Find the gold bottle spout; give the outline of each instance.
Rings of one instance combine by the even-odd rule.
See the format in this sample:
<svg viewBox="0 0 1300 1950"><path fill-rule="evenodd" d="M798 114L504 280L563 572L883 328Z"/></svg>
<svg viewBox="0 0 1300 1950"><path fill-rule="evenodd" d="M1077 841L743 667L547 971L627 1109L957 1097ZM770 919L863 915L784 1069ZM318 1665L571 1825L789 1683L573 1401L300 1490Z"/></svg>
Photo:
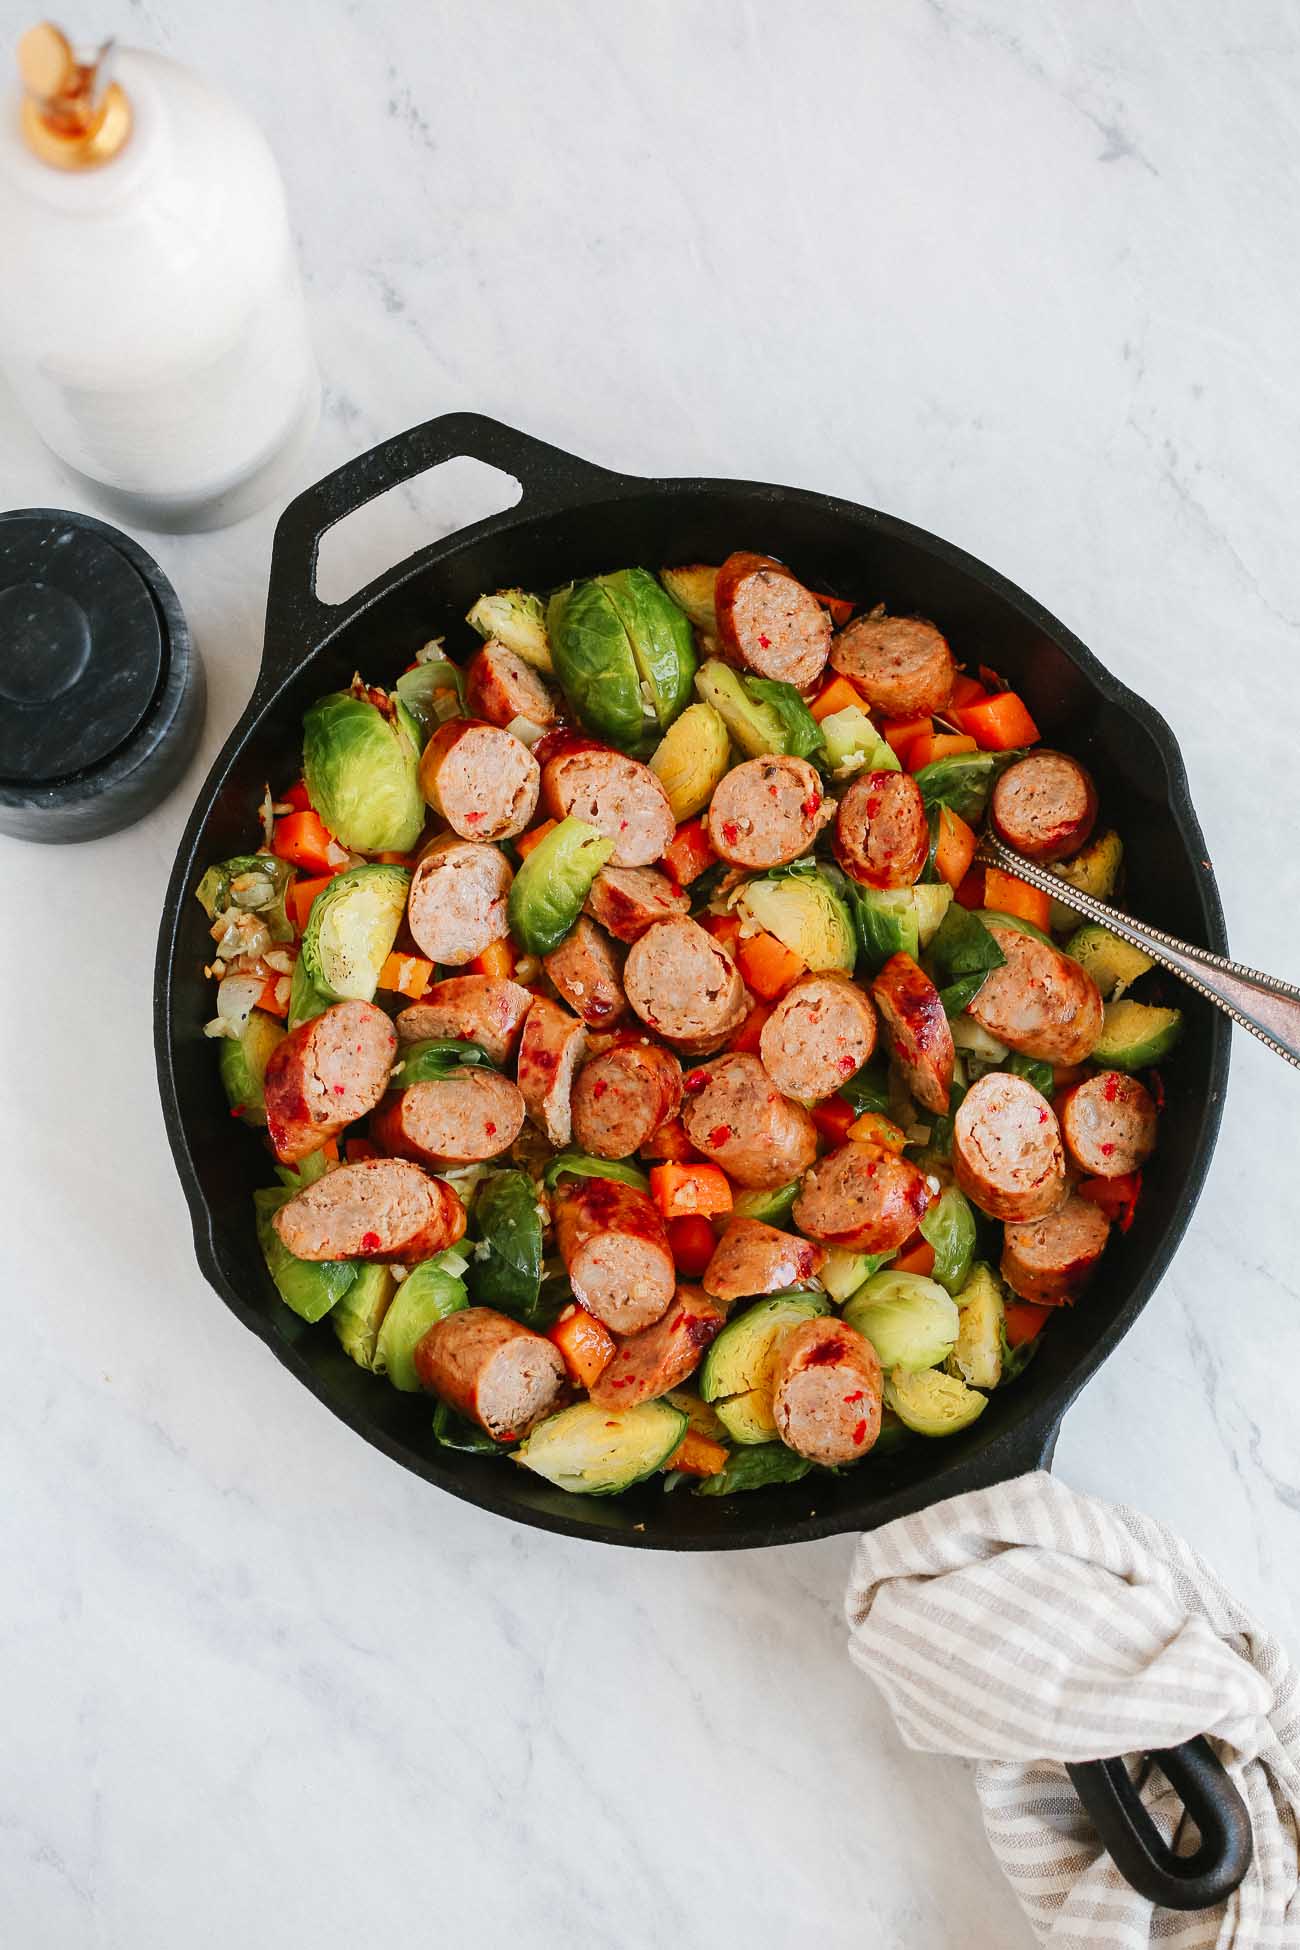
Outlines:
<svg viewBox="0 0 1300 1950"><path fill-rule="evenodd" d="M32 152L45 163L69 171L100 167L118 154L128 140L132 125L131 107L125 93L111 75L112 41L104 43L87 62L80 60L63 32L47 21L26 31L18 46L18 64L25 92L21 121L24 138Z"/></svg>

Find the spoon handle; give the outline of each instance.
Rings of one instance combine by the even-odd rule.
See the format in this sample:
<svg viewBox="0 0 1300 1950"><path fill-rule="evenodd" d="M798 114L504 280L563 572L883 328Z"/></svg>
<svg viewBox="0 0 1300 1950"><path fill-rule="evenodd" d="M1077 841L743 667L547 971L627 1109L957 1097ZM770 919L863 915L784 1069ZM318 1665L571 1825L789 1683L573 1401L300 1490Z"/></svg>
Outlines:
<svg viewBox="0 0 1300 1950"><path fill-rule="evenodd" d="M1293 1065L1300 1067L1300 988L1187 943L1139 921L1071 885L1045 867L1014 852L990 833L981 840L976 861L1005 870L1140 950L1179 977Z"/></svg>

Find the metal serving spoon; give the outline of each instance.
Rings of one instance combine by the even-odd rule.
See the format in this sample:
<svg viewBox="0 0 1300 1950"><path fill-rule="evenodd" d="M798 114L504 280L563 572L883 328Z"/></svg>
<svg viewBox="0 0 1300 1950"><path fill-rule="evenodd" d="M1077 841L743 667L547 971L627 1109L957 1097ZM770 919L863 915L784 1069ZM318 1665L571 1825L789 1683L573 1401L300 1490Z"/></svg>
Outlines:
<svg viewBox="0 0 1300 1950"><path fill-rule="evenodd" d="M1006 847L995 835L985 834L975 856L979 863L998 867L1052 897L1082 917L1100 925L1182 979L1290 1063L1300 1068L1300 988L1182 941L1138 921L1073 886L1043 866Z"/></svg>

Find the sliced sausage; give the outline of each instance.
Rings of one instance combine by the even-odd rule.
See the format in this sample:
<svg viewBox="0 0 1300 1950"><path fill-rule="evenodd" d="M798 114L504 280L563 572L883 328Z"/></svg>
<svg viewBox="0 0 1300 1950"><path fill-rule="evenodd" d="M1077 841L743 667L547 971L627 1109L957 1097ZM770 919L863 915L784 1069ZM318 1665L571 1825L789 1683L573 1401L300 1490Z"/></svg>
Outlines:
<svg viewBox="0 0 1300 1950"><path fill-rule="evenodd" d="M739 1216L730 1220L702 1276L704 1291L727 1303L740 1298L769 1294L813 1280L826 1260L822 1247L761 1222Z"/></svg>
<svg viewBox="0 0 1300 1950"><path fill-rule="evenodd" d="M380 1149L394 1156L407 1158L434 1168L486 1161L508 1149L523 1127L525 1112L524 1099L514 1082L487 1069L465 1067L444 1078L424 1081L390 1092L370 1121L370 1135Z"/></svg>
<svg viewBox="0 0 1300 1950"><path fill-rule="evenodd" d="M853 680L886 719L907 719L943 711L949 702L955 676L955 664L946 639L933 623L921 618L889 616L881 606L851 623L835 637L830 650L831 668Z"/></svg>
<svg viewBox="0 0 1300 1950"><path fill-rule="evenodd" d="M779 1436L790 1448L813 1462L831 1466L854 1462L869 1451L879 1434L882 1406L882 1366L869 1340L843 1320L821 1316L801 1323L783 1339L774 1371L773 1413Z"/></svg>
<svg viewBox="0 0 1300 1950"><path fill-rule="evenodd" d="M587 822L615 843L609 864L620 867L645 866L661 858L676 829L665 790L650 766L611 749L574 740L566 741L557 754L543 762L541 791L547 811L554 817L574 816Z"/></svg>
<svg viewBox="0 0 1300 1950"><path fill-rule="evenodd" d="M514 652L492 638L470 660L465 670L466 702L474 717L503 728L508 727L515 718L522 717L543 728L550 728L556 723L556 710L553 696L540 675Z"/></svg>
<svg viewBox="0 0 1300 1950"><path fill-rule="evenodd" d="M833 809L823 800L819 775L807 761L796 757L768 755L745 761L729 770L715 791L707 813L708 838L715 853L730 864L752 870L761 870L789 863L808 850Z"/></svg>
<svg viewBox="0 0 1300 1950"><path fill-rule="evenodd" d="M588 1061L578 1072L572 1092L573 1131L577 1144L590 1155L612 1159L624 1159L640 1149L662 1125L677 1115L682 1095L681 1065L671 1052L646 1040L629 1040Z"/></svg>
<svg viewBox="0 0 1300 1950"><path fill-rule="evenodd" d="M913 885L923 870L929 850L929 824L920 789L910 774L877 770L854 779L838 804L833 849L842 868L856 881L879 890Z"/></svg>
<svg viewBox="0 0 1300 1950"><path fill-rule="evenodd" d="M423 955L445 966L462 966L508 935L507 898L514 875L504 855L494 846L445 834L430 845L413 870L407 909L409 928Z"/></svg>
<svg viewBox="0 0 1300 1950"><path fill-rule="evenodd" d="M650 1326L664 1315L674 1296L675 1270L663 1220L648 1195L619 1181L601 1178L561 1178L553 1203L556 1240L577 1302L614 1332L632 1334Z"/></svg>
<svg viewBox="0 0 1300 1950"><path fill-rule="evenodd" d="M1065 1196L1064 1156L1057 1119L1045 1098L1026 1080L1010 1073L992 1072L981 1077L967 1092L954 1118L952 1149L953 1169L960 1189L991 1217L1018 1221L1035 1219L1052 1210Z"/></svg>
<svg viewBox="0 0 1300 1950"><path fill-rule="evenodd" d="M707 1349L726 1321L725 1312L696 1287L682 1286L676 1289L674 1303L659 1322L619 1340L615 1353L589 1390L591 1401L612 1409L629 1409L659 1397L683 1383L699 1364Z"/></svg>
<svg viewBox="0 0 1300 1950"><path fill-rule="evenodd" d="M297 1194L274 1214L273 1224L283 1244L296 1257L310 1261L361 1259L412 1264L445 1250L462 1238L467 1220L464 1208L452 1187L411 1161L383 1158L337 1167Z"/></svg>
<svg viewBox="0 0 1300 1950"><path fill-rule="evenodd" d="M528 746L504 729L474 720L450 719L435 732L426 745L419 766L420 785L426 802L464 839L494 841L520 834L533 818L540 789L540 769Z"/></svg>
<svg viewBox="0 0 1300 1950"><path fill-rule="evenodd" d="M1032 936L992 923L989 928L1006 958L1004 965L993 970L967 1009L972 1018L1011 1049L1054 1064L1071 1065L1084 1061L1094 1048L1102 1029L1102 1000L1095 981L1078 962Z"/></svg>
<svg viewBox="0 0 1300 1950"><path fill-rule="evenodd" d="M683 1120L691 1145L745 1188L769 1189L788 1184L805 1171L816 1155L817 1131L805 1107L784 1097L771 1081L757 1056L740 1053L723 1056L686 1075Z"/></svg>
<svg viewBox="0 0 1300 1950"><path fill-rule="evenodd" d="M817 682L826 664L831 642L831 619L818 601L783 565L769 557L740 550L729 556L719 569L715 586L715 605L720 641L730 657L758 675L790 683L805 691Z"/></svg>
<svg viewBox="0 0 1300 1950"><path fill-rule="evenodd" d="M759 1046L762 1064L781 1093L806 1102L831 1096L870 1058L875 1048L877 1032L876 1011L869 997L845 974L828 972L808 974L796 981L775 1006L761 1029Z"/></svg>
<svg viewBox="0 0 1300 1950"><path fill-rule="evenodd" d="M403 1009L394 1020L399 1043L408 1044L427 1039L454 1038L479 1044L497 1064L506 1064L513 1051L534 998L528 989L509 979L476 974L446 978L434 986L422 1001Z"/></svg>
<svg viewBox="0 0 1300 1950"><path fill-rule="evenodd" d="M716 1047L741 1023L747 1007L745 988L733 960L719 942L696 922L684 916L652 925L630 948L624 970L624 986L630 1006L647 1025L670 1041L696 1051L706 1046Z"/></svg>
<svg viewBox="0 0 1300 1950"><path fill-rule="evenodd" d="M689 898L665 875L649 867L624 868L606 866L597 875L587 896L586 911L606 930L624 943L633 944L653 923L675 918L689 911Z"/></svg>
<svg viewBox="0 0 1300 1950"><path fill-rule="evenodd" d="M536 997L527 1016L519 1047L516 1077L530 1119L558 1149L569 1144L572 1131L571 1096L574 1073L585 1051L587 1032L583 1022L547 998Z"/></svg>
<svg viewBox="0 0 1300 1950"><path fill-rule="evenodd" d="M563 1000L593 1029L607 1029L627 1012L618 956L609 937L592 921L583 914L558 948L542 958L544 969Z"/></svg>
<svg viewBox="0 0 1300 1950"><path fill-rule="evenodd" d="M892 1252L912 1235L931 1200L925 1177L909 1159L881 1148L849 1142L822 1158L808 1174L793 1205L793 1217L800 1230L820 1241L869 1253Z"/></svg>
<svg viewBox="0 0 1300 1950"><path fill-rule="evenodd" d="M1056 1209L1035 1221L1005 1225L1001 1272L1008 1285L1021 1298L1045 1305L1072 1299L1082 1290L1106 1246L1110 1223L1096 1205L1073 1193Z"/></svg>
<svg viewBox="0 0 1300 1950"><path fill-rule="evenodd" d="M1124 1176L1140 1168L1155 1148L1158 1122L1156 1103L1139 1079L1114 1071L1105 1071L1076 1086L1068 1095L1060 1111L1060 1125L1068 1150L1083 1172L1093 1177L1112 1178Z"/></svg>
<svg viewBox="0 0 1300 1950"><path fill-rule="evenodd" d="M268 1132L278 1160L289 1165L321 1149L332 1137L373 1108L383 1095L396 1053L397 1039L387 1015L372 1003L356 1000L338 1003L283 1037L273 1050L265 1071L264 1086Z"/></svg>
<svg viewBox="0 0 1300 1950"><path fill-rule="evenodd" d="M432 1325L415 1346L414 1363L419 1380L456 1412L477 1424L498 1441L514 1441L562 1402L567 1374L560 1353L548 1339L493 1309L475 1306L458 1310Z"/></svg>
<svg viewBox="0 0 1300 1950"><path fill-rule="evenodd" d="M936 987L912 957L901 951L889 958L872 982L872 993L888 1028L892 1051L913 1098L926 1109L941 1114L948 1111L955 1059L955 1048L949 1022Z"/></svg>
<svg viewBox="0 0 1300 1950"><path fill-rule="evenodd" d="M1077 852L1091 836L1099 808L1095 784L1086 769L1074 758L1052 750L1036 750L1006 769L995 783L990 799L990 820L996 832L1010 846L1027 857L1045 862L1060 861Z"/></svg>

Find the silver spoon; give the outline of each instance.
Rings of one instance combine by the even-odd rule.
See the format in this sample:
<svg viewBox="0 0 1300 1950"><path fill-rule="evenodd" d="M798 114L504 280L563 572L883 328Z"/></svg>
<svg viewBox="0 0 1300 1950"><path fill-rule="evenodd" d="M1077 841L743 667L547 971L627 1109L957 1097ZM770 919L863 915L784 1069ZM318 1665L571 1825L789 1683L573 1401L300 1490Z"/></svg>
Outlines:
<svg viewBox="0 0 1300 1950"><path fill-rule="evenodd" d="M996 866L1052 897L1082 917L1100 925L1182 979L1290 1063L1300 1068L1300 988L1182 941L1140 922L1073 886L1043 866L1006 847L995 835L985 834L974 857L980 864Z"/></svg>

